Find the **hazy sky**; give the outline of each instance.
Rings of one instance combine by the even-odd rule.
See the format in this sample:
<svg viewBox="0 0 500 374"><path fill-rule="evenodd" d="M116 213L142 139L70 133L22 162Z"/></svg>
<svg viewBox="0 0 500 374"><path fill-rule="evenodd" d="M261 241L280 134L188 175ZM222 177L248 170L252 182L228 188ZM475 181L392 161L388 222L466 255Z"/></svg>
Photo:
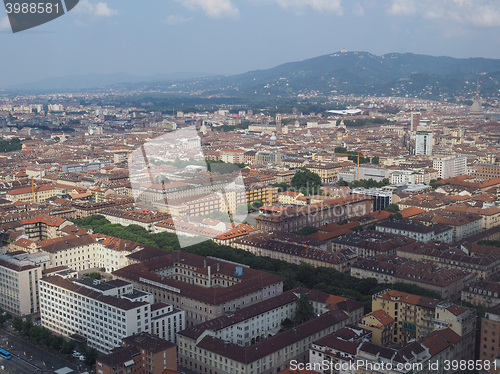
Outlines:
<svg viewBox="0 0 500 374"><path fill-rule="evenodd" d="M139 75L152 75L157 73L194 72L231 74L272 67L285 62L301 60L334 52L344 48L350 51L367 51L378 55L391 52L407 52L458 57L487 57L500 58L500 0L111 0L107 1L81 0L76 8L58 19L28 31L12 34L4 7L0 11L0 87L49 77L79 74L124 72Z"/></svg>

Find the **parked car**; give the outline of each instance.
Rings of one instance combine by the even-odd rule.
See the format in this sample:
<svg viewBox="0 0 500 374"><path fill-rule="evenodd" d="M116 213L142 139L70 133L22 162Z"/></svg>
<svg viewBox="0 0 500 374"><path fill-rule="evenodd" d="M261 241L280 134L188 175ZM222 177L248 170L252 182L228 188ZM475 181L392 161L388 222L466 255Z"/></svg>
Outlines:
<svg viewBox="0 0 500 374"><path fill-rule="evenodd" d="M81 355L78 357L80 361L84 361L85 360L85 356L83 355Z"/></svg>

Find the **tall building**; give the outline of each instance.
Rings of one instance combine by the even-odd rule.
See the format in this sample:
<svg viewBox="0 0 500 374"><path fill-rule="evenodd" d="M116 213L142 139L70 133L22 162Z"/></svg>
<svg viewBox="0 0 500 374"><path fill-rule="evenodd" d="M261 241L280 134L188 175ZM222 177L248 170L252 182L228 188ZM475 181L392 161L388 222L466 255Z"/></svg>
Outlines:
<svg viewBox="0 0 500 374"><path fill-rule="evenodd" d="M417 131L416 135L415 148L415 155L432 155L433 140L433 136L432 131Z"/></svg>
<svg viewBox="0 0 500 374"><path fill-rule="evenodd" d="M276 134L277 134L281 133L282 123L282 116L279 112L277 115L276 113Z"/></svg>
<svg viewBox="0 0 500 374"><path fill-rule="evenodd" d="M486 311L485 316L481 320L481 324L480 333L481 337L479 343L480 345L479 350L479 360L485 360L494 361L496 356L500 354L500 345L498 342L500 338L500 303ZM499 373L500 368L496 367L494 371L490 371L490 373Z"/></svg>
<svg viewBox="0 0 500 374"><path fill-rule="evenodd" d="M461 156L454 156L438 159L433 160L433 168L438 170L438 176L443 179L454 177L467 174L467 156L463 155Z"/></svg>
<svg viewBox="0 0 500 374"><path fill-rule="evenodd" d="M418 127L420 122L421 114L420 112L413 111L411 112L410 123L410 131L412 132L416 131Z"/></svg>

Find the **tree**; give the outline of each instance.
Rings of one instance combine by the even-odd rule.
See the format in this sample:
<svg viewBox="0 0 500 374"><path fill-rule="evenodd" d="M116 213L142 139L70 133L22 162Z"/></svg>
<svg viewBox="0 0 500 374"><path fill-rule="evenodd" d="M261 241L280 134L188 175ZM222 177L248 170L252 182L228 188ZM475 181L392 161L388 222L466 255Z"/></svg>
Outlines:
<svg viewBox="0 0 500 374"><path fill-rule="evenodd" d="M313 226L305 226L296 232L297 234L306 236L317 232L318 230L319 229Z"/></svg>
<svg viewBox="0 0 500 374"><path fill-rule="evenodd" d="M89 348L84 354L85 359L84 361L85 365L90 366L94 365L96 360L98 356L98 352L93 348Z"/></svg>
<svg viewBox="0 0 500 374"><path fill-rule="evenodd" d="M403 219L403 217L401 213L400 212L396 212L396 213L390 215L389 218L390 221L398 221Z"/></svg>
<svg viewBox="0 0 500 374"><path fill-rule="evenodd" d="M291 181L291 185L296 189L308 195L315 194L319 193L320 187L322 185L321 178L318 174L314 173L304 167L301 171L296 172L294 176Z"/></svg>
<svg viewBox="0 0 500 374"><path fill-rule="evenodd" d="M97 272L91 272L89 273L85 273L84 276L86 276L86 277L98 280L101 280L102 278L102 274Z"/></svg>
<svg viewBox="0 0 500 374"><path fill-rule="evenodd" d="M76 343L72 340L70 340L64 342L61 349L61 353L66 354L71 354L76 347Z"/></svg>
<svg viewBox="0 0 500 374"><path fill-rule="evenodd" d="M252 205L257 209L263 206L264 204L261 200L257 200L255 201L254 201Z"/></svg>
<svg viewBox="0 0 500 374"><path fill-rule="evenodd" d="M8 320L12 319L12 314L8 312L4 312L0 307L0 327L4 327L3 326Z"/></svg>
<svg viewBox="0 0 500 374"><path fill-rule="evenodd" d="M296 309L294 317L294 323L299 324L307 321L315 317L313 306L308 297L306 293L302 293L296 302Z"/></svg>
<svg viewBox="0 0 500 374"><path fill-rule="evenodd" d="M389 204L384 210L388 212L393 213L399 212L399 207L398 205L393 203L394 204Z"/></svg>
<svg viewBox="0 0 500 374"><path fill-rule="evenodd" d="M20 332L22 330L23 326L23 322L22 318L18 317L16 317L13 319L12 326L16 332Z"/></svg>

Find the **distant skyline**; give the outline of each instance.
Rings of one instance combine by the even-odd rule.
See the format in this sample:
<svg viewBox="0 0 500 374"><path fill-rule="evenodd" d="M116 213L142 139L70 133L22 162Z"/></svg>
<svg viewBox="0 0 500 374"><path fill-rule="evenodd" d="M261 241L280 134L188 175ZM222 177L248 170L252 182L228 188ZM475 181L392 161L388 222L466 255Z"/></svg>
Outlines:
<svg viewBox="0 0 500 374"><path fill-rule="evenodd" d="M500 2L496 0L207 0L114 0L106 1L80 0L78 6L71 12L49 23L27 31L12 35L4 7L0 11L0 88L47 78L71 75L125 73L143 76L181 72L216 74L234 74L273 67L283 63L302 60L338 51L344 48L350 51L365 51L378 55L393 52L408 52L438 56L500 58Z"/></svg>

